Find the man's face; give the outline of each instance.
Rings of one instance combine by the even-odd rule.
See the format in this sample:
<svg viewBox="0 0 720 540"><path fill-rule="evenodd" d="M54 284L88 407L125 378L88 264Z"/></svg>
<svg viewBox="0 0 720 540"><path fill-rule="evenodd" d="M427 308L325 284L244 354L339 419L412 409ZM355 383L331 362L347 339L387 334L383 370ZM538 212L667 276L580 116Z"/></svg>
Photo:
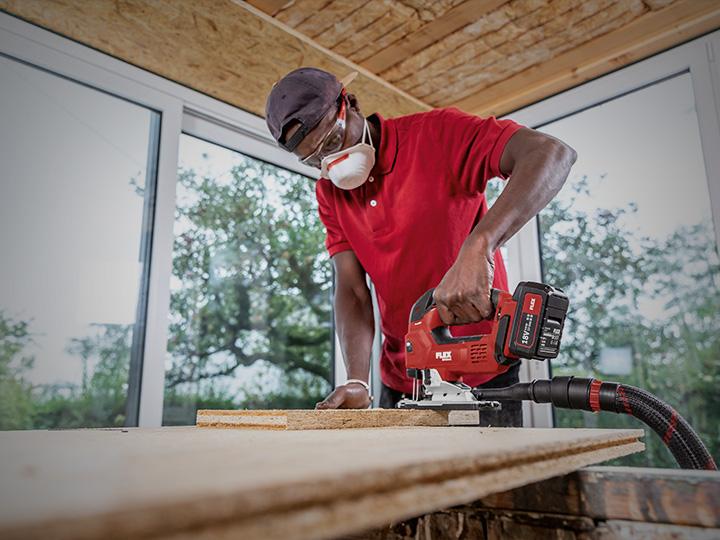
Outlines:
<svg viewBox="0 0 720 540"><path fill-rule="evenodd" d="M331 107L315 128L305 136L293 152L301 160L307 157L317 150L319 146L324 141L326 136L335 126L340 108L339 101L338 105ZM341 149L349 147L358 143L362 137L364 125L364 118L361 114L355 98L351 93L341 98L345 100L346 110L346 120L345 133ZM289 127L285 135L285 140L289 140L299 128L299 123ZM318 157L322 159L324 157L321 153Z"/></svg>

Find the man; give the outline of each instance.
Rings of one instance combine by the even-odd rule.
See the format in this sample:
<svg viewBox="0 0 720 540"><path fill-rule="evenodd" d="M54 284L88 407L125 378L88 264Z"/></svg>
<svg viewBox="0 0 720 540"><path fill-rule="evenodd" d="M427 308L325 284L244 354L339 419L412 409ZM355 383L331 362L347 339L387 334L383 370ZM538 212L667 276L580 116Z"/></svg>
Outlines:
<svg viewBox="0 0 720 540"><path fill-rule="evenodd" d="M357 100L334 75L315 68L301 68L290 73L273 86L266 103L266 123L278 143L308 165L321 169L316 191L320 216L327 230L326 246L334 263L336 282L334 302L336 326L348 375L348 383L337 387L317 408L367 408L370 404L368 377L374 325L371 297L365 278L367 272L376 289L384 338L380 367L383 388L379 405L393 408L399 399L411 392L411 381L404 372L404 339L411 305L429 288L436 287L434 295L442 320L447 324L470 324L453 328L453 335L488 333L491 311L490 288L508 289L507 278L499 247L540 211L561 188L577 155L570 147L555 138L521 126L509 120L474 117L451 107L387 120L376 114L364 118ZM518 366L497 377L465 376L462 381L472 386L504 386L518 382ZM504 404L503 412L487 420L494 425L522 425L520 403ZM510 179L495 204L489 211L483 194L488 180L496 176Z"/></svg>

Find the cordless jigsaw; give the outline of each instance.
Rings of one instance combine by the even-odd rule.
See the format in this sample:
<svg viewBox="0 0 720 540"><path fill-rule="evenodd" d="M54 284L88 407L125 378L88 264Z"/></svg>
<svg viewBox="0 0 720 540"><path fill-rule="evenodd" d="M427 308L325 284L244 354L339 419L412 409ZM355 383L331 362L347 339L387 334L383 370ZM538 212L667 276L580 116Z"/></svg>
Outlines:
<svg viewBox="0 0 720 540"><path fill-rule="evenodd" d="M496 375L503 373L522 359L548 360L557 357L569 302L563 291L548 285L532 282L521 282L513 294L495 289L490 293L494 310L491 333L481 335L453 337L448 326L443 323L433 297L434 289L430 289L418 299L411 310L408 332L405 338L406 362L407 373L414 380L412 399L403 399L398 404L398 408L441 409L499 409L499 402L478 399L470 387L458 379L458 374L473 374Z"/></svg>

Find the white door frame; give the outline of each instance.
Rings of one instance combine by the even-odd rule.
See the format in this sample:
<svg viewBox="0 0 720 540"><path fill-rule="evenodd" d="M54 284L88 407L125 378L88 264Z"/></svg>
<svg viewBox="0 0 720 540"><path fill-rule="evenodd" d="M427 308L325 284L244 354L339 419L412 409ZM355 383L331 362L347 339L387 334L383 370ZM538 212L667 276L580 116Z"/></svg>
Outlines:
<svg viewBox="0 0 720 540"><path fill-rule="evenodd" d="M710 196L717 245L720 246L720 71L718 64L720 51L720 31L716 31L654 56L512 113L505 116L529 127L536 128L681 73L689 72L692 79L700 134ZM518 281L527 280L540 281L542 274L537 219L532 219L508 244L510 259L515 265L509 269L510 287L514 287ZM550 406L524 403L524 421L526 426L550 427L554 424ZM549 364L537 362L525 362L521 370L521 380L527 381L536 378L548 378Z"/></svg>

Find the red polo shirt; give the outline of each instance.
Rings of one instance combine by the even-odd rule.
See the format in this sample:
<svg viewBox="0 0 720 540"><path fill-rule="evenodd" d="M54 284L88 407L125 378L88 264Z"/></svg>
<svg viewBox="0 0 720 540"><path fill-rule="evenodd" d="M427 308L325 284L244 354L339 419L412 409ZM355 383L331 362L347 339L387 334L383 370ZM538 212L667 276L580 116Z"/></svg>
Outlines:
<svg viewBox="0 0 720 540"><path fill-rule="evenodd" d="M331 256L345 250L352 250L375 285L384 337L380 366L382 381L391 388L407 393L411 393L411 381L405 374L403 342L412 305L428 289L437 285L455 260L463 242L488 209L484 193L488 179L503 176L500 170L500 158L507 141L521 126L509 120L476 117L450 107L386 120L375 114L381 126L381 143L377 161L367 182L353 190L341 190L325 178L317 181L316 190L320 216L327 229L326 246ZM494 287L507 290L507 275L499 249L495 255ZM454 335L469 335L489 332L487 321L452 329ZM492 378L487 376L466 376L462 379L472 387L481 384Z"/></svg>

